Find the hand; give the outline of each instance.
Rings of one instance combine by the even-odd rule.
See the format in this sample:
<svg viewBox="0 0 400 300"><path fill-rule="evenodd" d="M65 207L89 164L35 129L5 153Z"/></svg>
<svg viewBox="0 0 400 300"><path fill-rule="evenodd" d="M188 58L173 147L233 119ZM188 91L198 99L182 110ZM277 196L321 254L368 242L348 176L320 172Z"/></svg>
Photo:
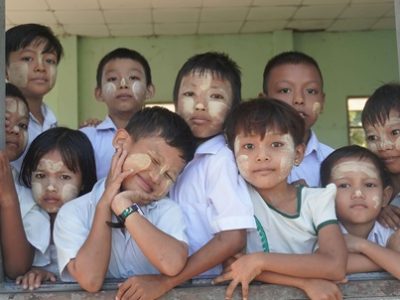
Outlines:
<svg viewBox="0 0 400 300"><path fill-rule="evenodd" d="M55 274L40 268L33 268L29 271L25 274L25 275L17 277L16 282L16 284L21 285L23 289L26 289L33 290L40 287L41 283L46 281L55 282L56 278Z"/></svg>
<svg viewBox="0 0 400 300"><path fill-rule="evenodd" d="M90 118L86 120L79 124L79 128L88 127L97 127L97 125L99 125L102 121L102 120L95 118Z"/></svg>
<svg viewBox="0 0 400 300"><path fill-rule="evenodd" d="M249 286L250 282L262 272L260 260L265 254L263 253L256 253L252 254L244 255L239 258L233 263L232 263L229 271L220 275L213 280L213 284L231 280L231 282L227 288L225 295L225 299L231 299L234 291L238 284L241 283L242 287L242 296L243 300L248 299Z"/></svg>
<svg viewBox="0 0 400 300"><path fill-rule="evenodd" d="M321 279L305 279L305 283L303 289L309 298L313 300L315 299L322 300L342 300L342 294L338 286L334 283L330 281Z"/></svg>
<svg viewBox="0 0 400 300"><path fill-rule="evenodd" d="M123 210L135 203L139 205L145 205L150 203L154 200L148 196L150 195L144 193L140 191L133 191L127 190L129 191L124 191L117 194L112 201L111 205L112 211L113 209L114 214L118 215L122 213Z"/></svg>
<svg viewBox="0 0 400 300"><path fill-rule="evenodd" d="M240 252L232 256L226 260L222 263L223 269L222 273L225 273L231 270L231 264L233 263L239 258L245 254L241 252Z"/></svg>
<svg viewBox="0 0 400 300"><path fill-rule="evenodd" d="M368 242L364 239L350 234L345 234L344 237L348 251L351 253L360 253L362 252L361 249L363 243Z"/></svg>
<svg viewBox="0 0 400 300"><path fill-rule="evenodd" d="M397 230L400 226L400 208L392 205L388 205L388 206L383 207L378 217L378 222L382 224L383 226L392 228L393 230Z"/></svg>
<svg viewBox="0 0 400 300"><path fill-rule="evenodd" d="M121 284L119 284L119 288L115 300L133 300L137 299L144 300L151 300L159 298L170 290L165 281L166 277L161 275L143 275L141 276L129 277L126 281Z"/></svg>

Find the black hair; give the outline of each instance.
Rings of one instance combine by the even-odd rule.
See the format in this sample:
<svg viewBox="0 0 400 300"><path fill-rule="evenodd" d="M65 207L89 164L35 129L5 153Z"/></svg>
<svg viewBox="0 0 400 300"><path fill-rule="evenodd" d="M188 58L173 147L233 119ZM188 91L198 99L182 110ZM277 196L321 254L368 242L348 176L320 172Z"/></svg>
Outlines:
<svg viewBox="0 0 400 300"><path fill-rule="evenodd" d="M20 99L26 106L28 111L29 111L29 106L27 101L25 97L20 90L20 89L13 84L9 83L6 83L5 90L5 96L7 97L11 97Z"/></svg>
<svg viewBox="0 0 400 300"><path fill-rule="evenodd" d="M118 48L113 50L104 56L100 61L97 68L96 75L96 81L97 87L101 87L102 76L105 65L109 62L116 59L130 59L136 61L141 64L144 70L146 79L146 85L148 86L152 84L152 79L150 66L148 62L144 56L138 52L134 50L126 48Z"/></svg>
<svg viewBox="0 0 400 300"><path fill-rule="evenodd" d="M363 109L361 116L361 119L364 129L366 125L374 125L378 124L383 125L388 118L391 110L395 110L400 113L400 84L392 83L388 84L385 84L376 89L372 95L368 99Z"/></svg>
<svg viewBox="0 0 400 300"><path fill-rule="evenodd" d="M169 146L176 148L181 152L181 156L184 161L188 162L193 158L196 147L195 140L190 128L183 119L177 114L165 108L157 106L152 107L146 107L134 114L129 121L125 129L130 135L135 142L142 138L154 136L158 136L164 139Z"/></svg>
<svg viewBox="0 0 400 300"><path fill-rule="evenodd" d="M5 35L6 45L6 64L9 65L9 57L10 53L25 48L35 42L43 41L46 44L44 49L44 53L56 52L57 60L57 65L63 55L63 48L58 38L54 34L50 27L38 24L31 23L27 24L18 25L7 30Z"/></svg>
<svg viewBox="0 0 400 300"><path fill-rule="evenodd" d="M283 52L271 58L267 63L264 70L263 75L263 90L264 94L268 95L268 82L271 71L276 67L283 65L291 64L295 65L302 64L313 66L317 70L319 75L321 79L321 83L323 86L323 80L322 73L318 64L316 60L310 56L304 53L296 51L289 51L287 52Z"/></svg>
<svg viewBox="0 0 400 300"><path fill-rule="evenodd" d="M321 184L324 187L331 182L331 173L334 166L338 161L344 158L353 158L359 160L370 160L379 172L382 183L384 187L391 185L391 181L389 173L386 170L383 161L375 154L367 148L356 145L352 145L348 146L345 146L335 150L331 154L327 156L321 164L320 171Z"/></svg>
<svg viewBox="0 0 400 300"><path fill-rule="evenodd" d="M239 104L241 100L241 72L239 67L236 62L231 59L227 54L216 52L205 52L207 53L198 54L191 57L186 61L179 71L176 78L174 86L173 95L174 102L176 105L178 98L179 90L183 77L191 73L198 73L203 74L207 72L211 72L212 76L216 76L229 82L232 90L232 108Z"/></svg>
<svg viewBox="0 0 400 300"><path fill-rule="evenodd" d="M234 109L227 118L225 130L228 144L231 149L234 150L234 142L237 135L240 131L246 134L258 134L262 137L264 137L267 130L272 128L277 130L283 134L289 133L291 135L296 146L303 143L305 128L304 120L296 110L288 104L279 100L271 98L256 98L243 102Z"/></svg>
<svg viewBox="0 0 400 300"><path fill-rule="evenodd" d="M29 148L22 164L20 178L24 185L30 188L31 186L32 174L36 169L41 158L46 154L54 150L58 150L64 163L68 169L75 173L80 171L82 176L82 188L80 195L90 192L97 179L96 176L96 169L95 165L94 152L90 141L85 134L78 130L75 130L64 127L55 127L43 132L34 139Z"/></svg>

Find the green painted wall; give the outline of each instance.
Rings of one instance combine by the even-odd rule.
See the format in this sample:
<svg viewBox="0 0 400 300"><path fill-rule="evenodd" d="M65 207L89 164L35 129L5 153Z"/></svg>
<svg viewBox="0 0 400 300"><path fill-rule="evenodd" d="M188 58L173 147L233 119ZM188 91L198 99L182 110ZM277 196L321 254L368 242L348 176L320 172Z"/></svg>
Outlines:
<svg viewBox="0 0 400 300"><path fill-rule="evenodd" d="M194 54L212 50L227 52L242 68L243 98L256 97L261 90L262 74L266 61L276 53L292 49L306 52L316 58L320 65L325 80L326 104L325 110L314 128L321 140L335 147L347 144L346 98L350 96L367 96L380 84L390 81L399 81L395 31L379 31L336 33L294 33L290 31L278 31L273 33L263 34L163 37L89 38L69 37L61 38L66 54L59 67L57 85L46 100L55 111L62 125L76 127L79 122L91 117L104 118L106 111L105 105L96 101L93 95L97 63L108 52L118 47L128 47L138 50L149 60L152 70L156 93L153 101L171 101L172 89L177 71L187 58Z"/></svg>

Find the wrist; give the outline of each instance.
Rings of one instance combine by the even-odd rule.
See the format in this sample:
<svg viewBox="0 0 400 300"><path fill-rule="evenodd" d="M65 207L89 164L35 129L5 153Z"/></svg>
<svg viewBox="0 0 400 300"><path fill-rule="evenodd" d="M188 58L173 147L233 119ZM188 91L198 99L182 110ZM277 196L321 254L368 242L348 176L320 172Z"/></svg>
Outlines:
<svg viewBox="0 0 400 300"><path fill-rule="evenodd" d="M126 219L131 215L137 213L141 215L143 215L143 213L140 208L136 203L134 203L129 206L128 206L120 212L117 216L118 221L122 224L125 224Z"/></svg>

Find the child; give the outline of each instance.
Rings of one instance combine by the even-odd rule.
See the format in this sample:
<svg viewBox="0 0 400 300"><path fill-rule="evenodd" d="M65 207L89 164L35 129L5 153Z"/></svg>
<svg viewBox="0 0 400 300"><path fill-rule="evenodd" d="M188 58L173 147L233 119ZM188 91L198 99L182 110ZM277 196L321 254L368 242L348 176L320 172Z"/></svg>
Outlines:
<svg viewBox="0 0 400 300"><path fill-rule="evenodd" d="M17 278L16 283L21 284L24 289L32 289L37 288L45 281L56 281L57 259L52 236L54 221L58 211L63 204L77 197L90 191L96 180L94 156L92 147L86 136L79 131L61 127L57 127L48 130L39 135L31 144L22 164L21 179L25 186L31 190L19 195L20 198L31 197L35 200L36 204L32 203L27 212L23 215L25 231L27 232L28 239L35 249L35 255L32 269L24 275Z"/></svg>
<svg viewBox="0 0 400 300"><path fill-rule="evenodd" d="M382 159L386 168L390 174L394 191L394 198L390 205L382 205L384 206L380 220L385 226L389 226L395 229L400 228L400 199L399 195L400 191L400 162L399 158L400 154L400 85L398 84L385 84L374 91L367 101L362 112L361 118L367 142L368 148Z"/></svg>
<svg viewBox="0 0 400 300"><path fill-rule="evenodd" d="M320 186L319 172L320 164L326 156L330 154L333 150L332 148L319 142L316 135L311 129L317 120L319 115L323 109L325 99L325 95L323 91L323 80L321 72L317 62L311 57L301 52L292 51L290 52L284 52L270 59L265 67L263 75L263 95L281 100L287 103L296 109L304 119L306 130L304 140L306 144L305 154L303 160L300 165L293 168L288 178L289 182L293 182L301 179L305 180L308 186L313 187Z"/></svg>
<svg viewBox="0 0 400 300"><path fill-rule="evenodd" d="M359 146L353 145L337 149L326 158L321 165L321 181L324 186L332 182L337 186L336 205L337 216L343 233L344 233L349 253L347 268L348 273L375 271L383 269L400 279L400 231L395 232L390 228L385 228L376 221L383 205L387 204L391 197L393 189L390 185L390 177L385 171L383 162L377 156L367 149Z"/></svg>
<svg viewBox="0 0 400 300"><path fill-rule="evenodd" d="M6 77L9 82L17 86L22 92L28 103L30 114L30 120L28 130L28 134L29 138L28 145L42 132L50 128L57 126L57 121L55 115L43 101L44 96L53 88L56 80L57 68L59 62L63 54L63 50L62 46L49 27L37 24L21 24L6 31ZM17 170L20 170L22 162L26 152L13 164Z"/></svg>
<svg viewBox="0 0 400 300"><path fill-rule="evenodd" d="M195 136L198 144L194 158L186 167L171 190L170 195L182 208L186 219L190 258L183 271L175 277L159 276L143 276L133 278L120 286L117 297L122 298L128 289L143 291L144 295L152 299L159 297L174 287L195 276L201 274L211 276L218 275L222 269L220 264L228 258L241 250L245 245L246 229L255 227L252 208L244 180L239 176L232 153L227 147L223 134L223 126L226 117L230 110L241 102L241 87L240 72L237 65L225 54L213 52L208 52L193 56L186 61L178 73L174 88L174 101L177 113L183 117Z"/></svg>
<svg viewBox="0 0 400 300"><path fill-rule="evenodd" d="M194 140L189 128L177 114L160 107L140 109L131 119L124 129L118 129L113 141L116 150L108 177L98 181L91 192L63 206L56 220L54 238L58 252L59 269L63 280L75 279L85 290L92 292L99 291L105 278L126 278L139 274L152 274L161 273L174 276L183 268L187 259L187 241L182 213L177 204L165 197L171 184L174 182L186 163L192 159L195 147ZM121 226L125 225L125 229L113 229L105 223L113 225L117 219Z"/></svg>
<svg viewBox="0 0 400 300"><path fill-rule="evenodd" d="M271 99L254 99L241 104L232 113L226 124L226 133L229 146L233 149L240 173L247 182L254 208L257 229L250 232L247 239L247 251L251 254L243 255L231 264L227 272L217 278L215 282L232 280L226 292L226 297L230 298L236 286L241 283L244 300L248 295L248 283L255 279L269 282L268 276L270 272L302 278L316 278L328 280L342 280L345 275L346 251L344 241L337 223L334 206L334 200L336 189L333 184L323 188L309 188L288 183L287 178L293 166L300 163L304 153L304 121L294 108L279 100ZM314 252L317 242L319 249Z"/></svg>
<svg viewBox="0 0 400 300"><path fill-rule="evenodd" d="M132 115L141 109L144 105L145 100L153 97L155 91L152 81L150 66L147 61L141 54L134 50L123 48L118 48L105 55L100 61L97 69L95 95L96 99L105 103L108 110L108 115L105 120L95 127L86 127L81 129L89 138L95 150L95 156L97 172L97 178L102 178L107 176L115 149L113 148L112 141L117 129L125 127Z"/></svg>
<svg viewBox="0 0 400 300"><path fill-rule="evenodd" d="M5 273L8 277L14 279L18 276L28 271L32 264L34 252L26 237L22 221L21 208L30 204L29 199L21 199L21 203L19 202L15 184L18 178L18 172L9 163L15 160L24 152L28 139L27 132L29 117L28 105L25 98L16 86L7 83L5 89L6 93L5 104L5 115L6 119L5 134L5 149L0 151L0 226L1 246L3 257L3 262Z"/></svg>

